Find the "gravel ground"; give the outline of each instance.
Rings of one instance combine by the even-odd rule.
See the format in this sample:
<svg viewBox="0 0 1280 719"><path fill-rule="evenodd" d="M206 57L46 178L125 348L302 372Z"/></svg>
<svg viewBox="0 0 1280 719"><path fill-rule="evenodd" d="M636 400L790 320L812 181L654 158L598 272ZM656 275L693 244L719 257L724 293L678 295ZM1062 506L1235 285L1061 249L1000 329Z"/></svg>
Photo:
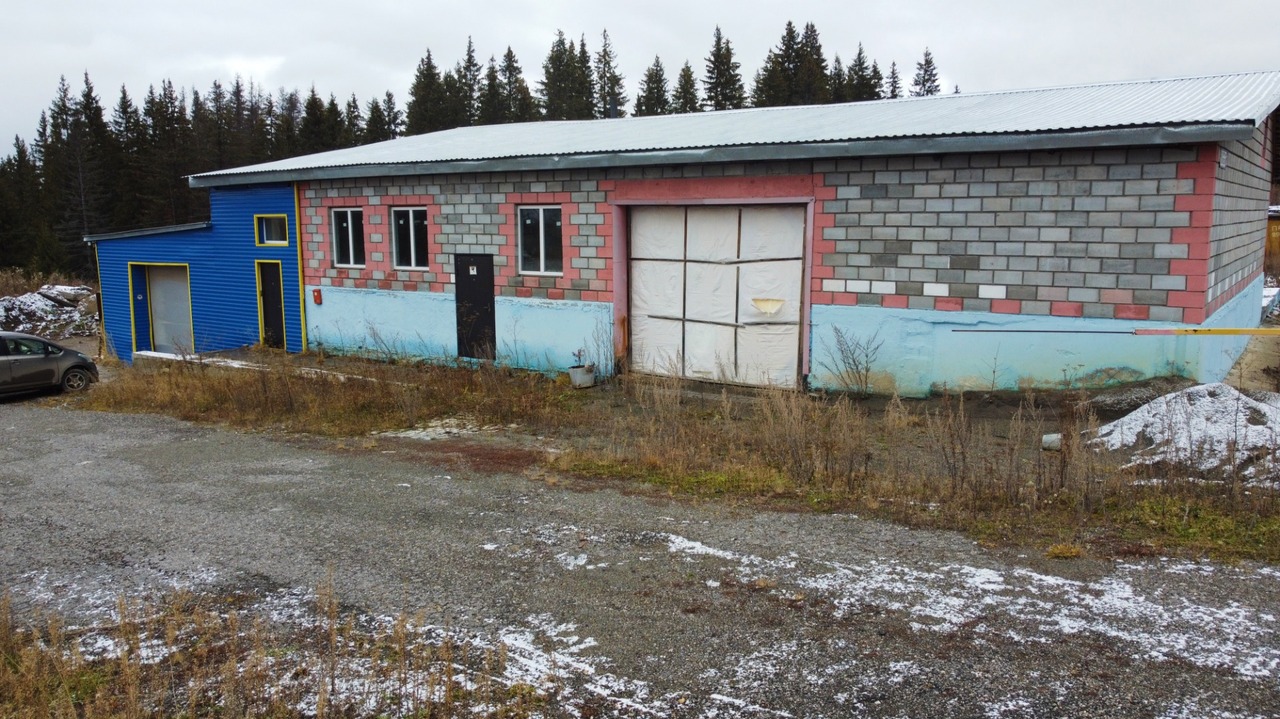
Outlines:
<svg viewBox="0 0 1280 719"><path fill-rule="evenodd" d="M422 611L431 622L507 642L514 665L562 677L569 699L596 696L612 715L852 717L1269 717L1280 716L1280 571L1272 567L1156 559L1140 561L1051 560L982 548L955 534L911 530L851 516L788 514L629 495L612 488L586 488L529 472L532 439L475 440L426 450L421 440L383 438L356 447L227 431L154 417L100 414L60 409L47 400L0 400L0 577L21 616L52 609L87 620L109 612L118 594L146 596L176 585L211 592L247 590L268 596L316 587L331 569L342 602L375 615Z"/></svg>

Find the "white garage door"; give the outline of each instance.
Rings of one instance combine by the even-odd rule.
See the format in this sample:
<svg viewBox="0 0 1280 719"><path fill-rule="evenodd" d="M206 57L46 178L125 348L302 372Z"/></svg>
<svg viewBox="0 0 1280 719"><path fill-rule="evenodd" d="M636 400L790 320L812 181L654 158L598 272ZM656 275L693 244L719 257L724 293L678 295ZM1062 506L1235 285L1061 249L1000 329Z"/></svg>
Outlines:
<svg viewBox="0 0 1280 719"><path fill-rule="evenodd" d="M804 206L704 206L700 207L636 207L630 213L631 276L630 280L631 366L638 371L698 379L757 385L795 386L798 377L805 221Z"/></svg>
<svg viewBox="0 0 1280 719"><path fill-rule="evenodd" d="M154 266L148 268L149 301L153 336L154 351L181 355L190 354L194 351L192 336L190 298L187 268L174 266Z"/></svg>

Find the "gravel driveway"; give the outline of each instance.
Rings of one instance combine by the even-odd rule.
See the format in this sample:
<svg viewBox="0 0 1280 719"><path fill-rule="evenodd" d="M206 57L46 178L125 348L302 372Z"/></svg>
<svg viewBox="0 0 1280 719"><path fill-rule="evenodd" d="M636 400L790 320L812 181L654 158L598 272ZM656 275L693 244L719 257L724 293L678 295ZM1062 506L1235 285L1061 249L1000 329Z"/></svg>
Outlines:
<svg viewBox="0 0 1280 719"><path fill-rule="evenodd" d="M331 567L341 600L372 614L423 611L429 621L505 641L516 666L564 675L570 696L600 695L616 715L701 716L1280 717L1280 571L1272 567L1156 559L1137 561L1052 560L984 549L955 534L907 529L851 516L788 514L623 494L613 488L573 487L522 471L477 471L442 454L423 453L420 440L386 439L352 448L318 440L283 440L143 416L107 415L40 406L29 400L0 400L0 578L21 614L49 608L83 618L109 612L119 593L146 595L177 585L213 592L247 588L266 596L317 587Z"/></svg>

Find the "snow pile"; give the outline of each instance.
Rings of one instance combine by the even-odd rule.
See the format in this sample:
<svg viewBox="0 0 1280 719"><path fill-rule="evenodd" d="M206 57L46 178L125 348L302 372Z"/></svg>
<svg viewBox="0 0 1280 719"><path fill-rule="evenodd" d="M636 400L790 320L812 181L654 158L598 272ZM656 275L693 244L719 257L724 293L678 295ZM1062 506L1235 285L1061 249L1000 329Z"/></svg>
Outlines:
<svg viewBox="0 0 1280 719"><path fill-rule="evenodd" d="M1200 473L1231 473L1257 481L1280 479L1280 407L1251 399L1224 383L1195 386L1157 398L1125 417L1099 428L1097 437L1089 442L1090 446L1115 450L1134 449L1132 465L1171 465L1187 467Z"/></svg>
<svg viewBox="0 0 1280 719"><path fill-rule="evenodd" d="M84 286L44 285L37 291L14 297L0 297L0 329L34 334L59 339L71 336L90 336L96 334L98 322L96 299L92 288Z"/></svg>

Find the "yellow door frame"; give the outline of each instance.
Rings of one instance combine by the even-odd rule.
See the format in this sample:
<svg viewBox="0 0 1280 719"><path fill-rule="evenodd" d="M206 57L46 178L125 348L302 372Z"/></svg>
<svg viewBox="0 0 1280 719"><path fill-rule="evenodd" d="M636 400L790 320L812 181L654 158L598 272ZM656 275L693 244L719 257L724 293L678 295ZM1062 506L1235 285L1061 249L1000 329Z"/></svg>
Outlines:
<svg viewBox="0 0 1280 719"><path fill-rule="evenodd" d="M278 275L280 279L280 306L282 317L281 340L283 347L287 349L287 323L284 316L284 290L283 263L279 260L254 260L256 294L259 324L259 345L263 345L265 340L265 321L260 265L275 264L278 268Z"/></svg>

